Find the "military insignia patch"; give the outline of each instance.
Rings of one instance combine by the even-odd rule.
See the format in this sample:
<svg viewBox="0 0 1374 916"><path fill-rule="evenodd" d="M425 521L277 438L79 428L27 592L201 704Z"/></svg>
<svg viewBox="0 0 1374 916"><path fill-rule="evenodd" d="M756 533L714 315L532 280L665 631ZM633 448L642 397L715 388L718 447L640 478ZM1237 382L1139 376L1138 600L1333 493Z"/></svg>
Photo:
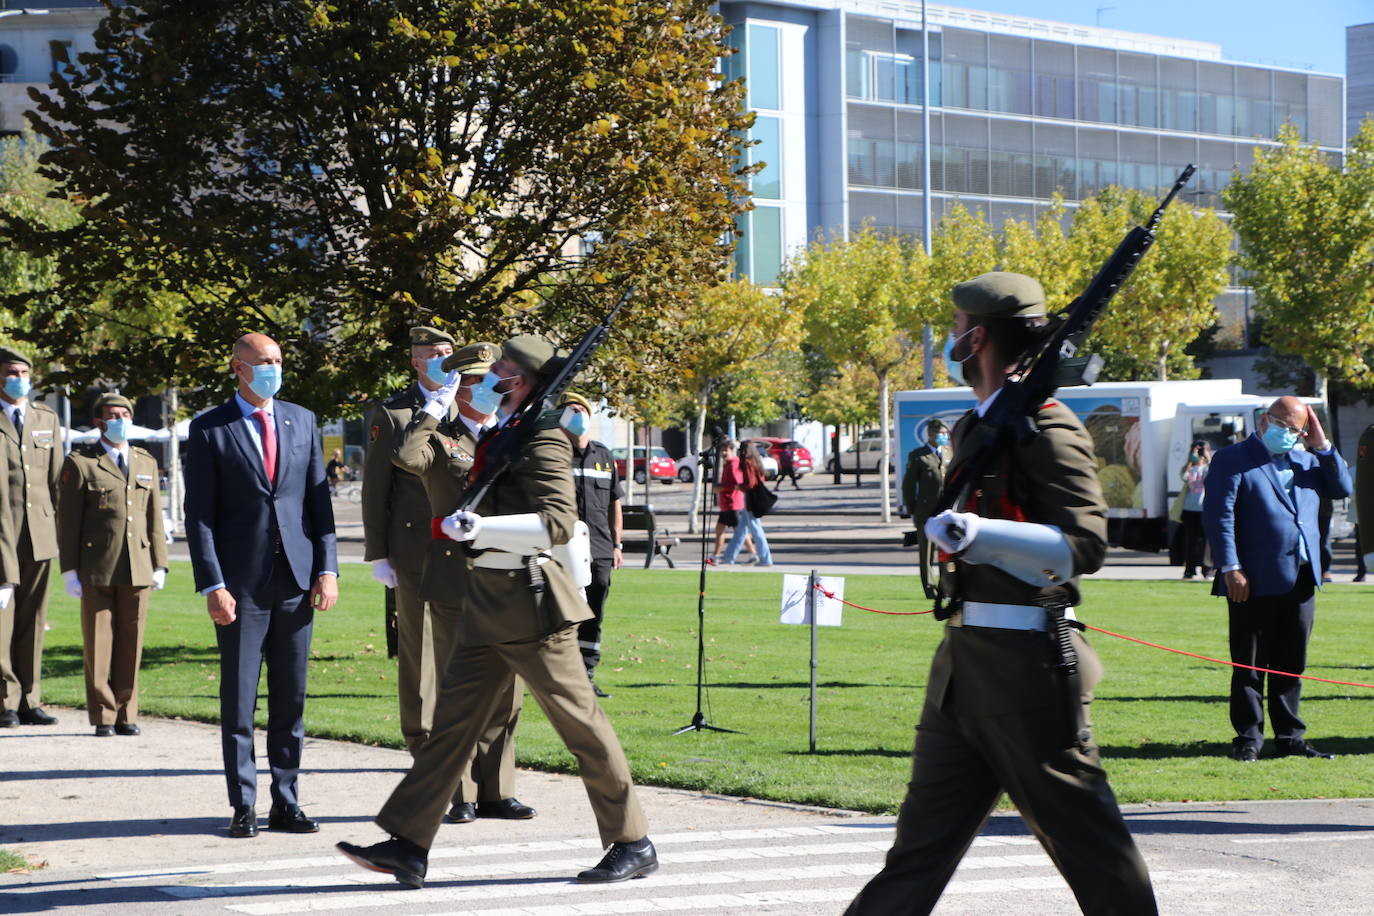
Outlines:
<svg viewBox="0 0 1374 916"><path fill-rule="evenodd" d="M379 425L372 425L370 429L370 441L375 441L379 434Z"/></svg>
<svg viewBox="0 0 1374 916"><path fill-rule="evenodd" d="M72 473L69 467L63 471L62 480L63 484L66 484L70 482Z"/></svg>

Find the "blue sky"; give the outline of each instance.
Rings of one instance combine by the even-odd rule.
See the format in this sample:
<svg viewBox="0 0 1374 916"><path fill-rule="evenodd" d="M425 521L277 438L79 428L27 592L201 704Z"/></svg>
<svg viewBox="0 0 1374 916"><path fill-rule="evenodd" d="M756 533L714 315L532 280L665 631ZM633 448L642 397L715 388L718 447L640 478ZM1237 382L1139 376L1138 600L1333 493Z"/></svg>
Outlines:
<svg viewBox="0 0 1374 916"><path fill-rule="evenodd" d="M1299 3L1280 3L1273 0L1066 0L951 0L950 5L1086 25L1100 24L1109 28L1211 42L1222 45L1223 55L1229 59L1343 74L1345 67L1345 26L1374 22L1374 0L1309 0Z"/></svg>

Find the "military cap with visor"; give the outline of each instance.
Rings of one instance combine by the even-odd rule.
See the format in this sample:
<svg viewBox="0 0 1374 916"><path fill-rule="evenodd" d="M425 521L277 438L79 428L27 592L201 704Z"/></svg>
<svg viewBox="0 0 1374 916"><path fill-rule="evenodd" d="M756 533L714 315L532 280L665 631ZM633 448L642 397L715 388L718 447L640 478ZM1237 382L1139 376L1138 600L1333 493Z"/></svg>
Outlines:
<svg viewBox="0 0 1374 916"><path fill-rule="evenodd" d="M410 346L417 346L445 344L454 345L455 341L451 335L441 330L426 326L418 326L412 328L410 332Z"/></svg>
<svg viewBox="0 0 1374 916"><path fill-rule="evenodd" d="M566 391L558 399L557 406L563 407L569 404L576 404L581 406L586 409L589 414L594 412L591 403L583 395L570 391Z"/></svg>
<svg viewBox="0 0 1374 916"><path fill-rule="evenodd" d="M993 270L956 285L951 292L953 302L958 309L972 316L988 318L1042 318L1046 315L1044 290L1037 280L1023 274Z"/></svg>
<svg viewBox="0 0 1374 916"><path fill-rule="evenodd" d="M519 335L506 341L502 349L502 357L531 372L538 374L548 374L554 372L561 364L561 358L552 343L545 339L534 335Z"/></svg>
<svg viewBox="0 0 1374 916"><path fill-rule="evenodd" d="M0 346L0 364L21 363L32 368L32 363L29 358L19 351L7 346Z"/></svg>
<svg viewBox="0 0 1374 916"><path fill-rule="evenodd" d="M102 410L106 407L122 407L128 410L132 415L134 408L132 402L126 397L117 393L104 393L99 396L94 405L94 416L98 418L102 417Z"/></svg>
<svg viewBox="0 0 1374 916"><path fill-rule="evenodd" d="M488 372L492 364L501 353L496 343L478 342L460 348L444 360L441 367L446 372L457 371L463 375L483 375Z"/></svg>

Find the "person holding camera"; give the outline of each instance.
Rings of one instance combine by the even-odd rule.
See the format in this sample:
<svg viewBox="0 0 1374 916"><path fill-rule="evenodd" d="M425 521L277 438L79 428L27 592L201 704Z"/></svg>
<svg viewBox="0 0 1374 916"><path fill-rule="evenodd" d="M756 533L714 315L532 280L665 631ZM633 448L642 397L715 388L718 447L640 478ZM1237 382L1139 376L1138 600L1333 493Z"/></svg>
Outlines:
<svg viewBox="0 0 1374 916"><path fill-rule="evenodd" d="M1191 445L1187 461L1180 473L1184 485L1181 521L1185 555L1184 579L1190 580L1198 578L1199 566L1204 579L1211 571L1205 564L1206 541L1202 518L1204 484L1211 458L1211 448L1205 441L1196 440Z"/></svg>

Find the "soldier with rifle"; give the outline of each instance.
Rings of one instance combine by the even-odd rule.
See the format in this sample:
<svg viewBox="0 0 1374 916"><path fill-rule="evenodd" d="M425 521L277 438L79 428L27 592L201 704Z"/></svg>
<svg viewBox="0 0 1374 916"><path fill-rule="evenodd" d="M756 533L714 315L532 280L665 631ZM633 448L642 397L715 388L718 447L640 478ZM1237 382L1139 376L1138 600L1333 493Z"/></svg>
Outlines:
<svg viewBox="0 0 1374 916"><path fill-rule="evenodd" d="M572 536L578 519L571 471L572 447L559 426L559 410L550 409L607 330L618 306L598 328L592 330L565 361L546 340L528 335L511 338L471 397L498 396L503 423L480 442L472 477L456 512L434 521L434 534L469 548L472 569L466 578L457 641L442 682L432 731L410 770L375 819L392 838L365 848L342 842L337 847L360 866L390 874L410 887L423 887L428 852L460 776L469 767L493 704L517 676L522 678L577 761L606 853L599 864L576 876L583 883L609 883L641 876L657 869L657 858L621 746L588 681L578 644L577 624L593 616L558 553Z"/></svg>
<svg viewBox="0 0 1374 916"><path fill-rule="evenodd" d="M943 357L955 382L966 380L980 403L957 423L953 436L954 453L944 492L924 531L940 547L941 593L935 616L946 621L945 636L933 659L913 754L913 772L884 867L860 892L846 912L852 916L929 913L1000 796L1005 791L1070 886L1084 914L1156 914L1157 908L1147 870L1121 815L1092 738L1087 709L1103 668L1074 625L1072 607L1080 602L1077 577L1098 570L1106 557L1106 506L1097 477L1092 441L1076 415L1052 397L1057 385L1091 383L1101 360L1083 360L1076 349L1150 245L1163 212L1193 172L1190 165L1145 226L1133 228L1089 286L1066 312L1048 321L1040 282L1020 274L993 271L960 284L951 291L957 320Z"/></svg>

